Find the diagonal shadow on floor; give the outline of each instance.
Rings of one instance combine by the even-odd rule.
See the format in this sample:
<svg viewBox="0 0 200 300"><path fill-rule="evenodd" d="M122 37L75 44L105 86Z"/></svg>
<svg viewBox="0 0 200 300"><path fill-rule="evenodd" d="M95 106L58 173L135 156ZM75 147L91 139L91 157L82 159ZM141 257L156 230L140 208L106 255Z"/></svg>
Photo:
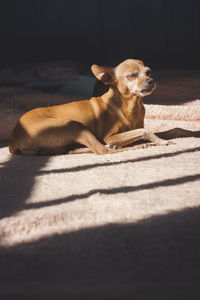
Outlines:
<svg viewBox="0 0 200 300"><path fill-rule="evenodd" d="M146 161L152 159L158 159L164 157L171 157L185 153L199 151L200 148L191 148L171 153L148 156L130 160L114 162L107 162L99 164L85 165L67 169L45 171L41 170L50 158L47 156L36 156L32 157L22 156L12 156L10 160L5 163L4 167L0 168L0 219L11 215L19 211L29 209L36 209L41 207L45 207L78 200L86 198L98 193L107 195L112 194L132 192L142 190L146 190L162 186L170 186L196 180L199 180L200 176L199 174L178 178L165 180L163 181L144 184L137 186L127 186L109 189L95 189L83 194L73 194L63 198L50 201L36 203L24 204L30 195L34 186L35 176L48 173L76 172L98 167L105 167L115 165ZM13 201L14 197L16 201Z"/></svg>
<svg viewBox="0 0 200 300"><path fill-rule="evenodd" d="M95 189L90 191L86 193L78 194L73 194L61 199L57 199L43 202L26 204L18 207L18 210L34 209L51 206L73 201L84 199L96 194L107 195L114 195L119 193L123 193L127 194L127 193L139 191L143 190L147 190L160 187L168 187L176 185L180 185L189 182L200 181L200 174L195 174L193 175L185 176L176 178L159 181L146 184L142 184L137 186L125 186L114 188L113 187L109 189Z"/></svg>
<svg viewBox="0 0 200 300"><path fill-rule="evenodd" d="M34 241L9 248L0 247L0 262L1 266L0 279L0 294L2 298L7 300L16 299L48 299L52 300L77 299L98 300L102 299L109 300L114 299L129 300L174 299L178 300L199 299L200 295L199 279L200 273L200 241L199 237L200 217L200 206L177 211L172 211L167 214L154 216L132 223L107 224L103 226L89 228L63 234L57 234Z"/></svg>
<svg viewBox="0 0 200 300"><path fill-rule="evenodd" d="M173 157L182 154L186 153L190 153L198 151L200 151L200 147L195 147L193 148L189 148L187 149L174 152L158 154L156 155L143 156L138 158L120 161L111 162L107 162L92 164L83 165L75 167L69 168L62 168L50 170L40 170L38 173L38 175L53 173L73 172L85 171L86 170L92 169L98 167L106 167L116 165L121 165L131 163L147 161L151 160L155 160L166 157Z"/></svg>

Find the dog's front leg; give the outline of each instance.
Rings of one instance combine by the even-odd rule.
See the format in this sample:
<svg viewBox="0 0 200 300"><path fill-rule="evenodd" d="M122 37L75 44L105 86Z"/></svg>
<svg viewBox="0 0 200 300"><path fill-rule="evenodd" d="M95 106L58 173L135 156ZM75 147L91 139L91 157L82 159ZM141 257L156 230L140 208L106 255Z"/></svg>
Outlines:
<svg viewBox="0 0 200 300"><path fill-rule="evenodd" d="M106 138L105 139L106 144L110 146L111 145L115 145L118 147L122 147L133 143L139 140L143 139L148 140L156 144L157 145L164 145L173 144L172 142L164 140L160 138L153 133L147 129L143 128L139 129L137 129L128 131L126 132L115 134Z"/></svg>

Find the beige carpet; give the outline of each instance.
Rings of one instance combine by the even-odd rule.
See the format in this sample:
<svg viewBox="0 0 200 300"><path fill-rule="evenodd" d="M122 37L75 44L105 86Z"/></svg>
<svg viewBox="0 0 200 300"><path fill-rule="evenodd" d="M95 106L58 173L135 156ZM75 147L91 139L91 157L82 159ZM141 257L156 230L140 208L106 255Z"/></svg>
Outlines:
<svg viewBox="0 0 200 300"><path fill-rule="evenodd" d="M200 137L174 138L175 145L159 147L153 146L143 149L135 149L131 147L125 152L102 156L92 154L33 157L13 156L9 154L7 144L2 144L0 150L0 299L134 299L139 300L200 299L199 279L200 275ZM145 126L157 132L179 127L193 131L196 136L200 128L200 106L197 93L192 99L187 99L187 95L177 94L172 104L169 100L171 95L166 93L162 104L147 98ZM200 92L196 84L199 79L190 80L193 75L189 74L188 90ZM165 83L176 85L176 78L171 82L167 76ZM186 84L184 80L179 78L179 83ZM154 99L158 99L157 93Z"/></svg>

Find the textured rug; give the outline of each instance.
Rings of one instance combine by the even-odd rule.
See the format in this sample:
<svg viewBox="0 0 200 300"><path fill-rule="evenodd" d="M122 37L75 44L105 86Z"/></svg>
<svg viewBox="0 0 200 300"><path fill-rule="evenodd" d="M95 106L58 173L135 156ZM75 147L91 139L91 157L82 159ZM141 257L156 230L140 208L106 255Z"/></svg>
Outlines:
<svg viewBox="0 0 200 300"><path fill-rule="evenodd" d="M191 137L173 137L174 145L160 147L151 145L143 149L132 146L127 151L110 155L100 156L88 154L33 157L11 156L6 143L1 145L0 153L0 299L132 299L136 300L185 299L200 299L199 281L200 275L200 241L199 236L200 216L200 101L196 94L190 99L179 93L170 103L170 94L165 93L160 104L155 100L147 99L145 126L155 132L160 132L176 128L191 130ZM194 91L197 81L190 81L189 89ZM165 84L170 86L171 78L166 77ZM157 93L154 99L159 99Z"/></svg>

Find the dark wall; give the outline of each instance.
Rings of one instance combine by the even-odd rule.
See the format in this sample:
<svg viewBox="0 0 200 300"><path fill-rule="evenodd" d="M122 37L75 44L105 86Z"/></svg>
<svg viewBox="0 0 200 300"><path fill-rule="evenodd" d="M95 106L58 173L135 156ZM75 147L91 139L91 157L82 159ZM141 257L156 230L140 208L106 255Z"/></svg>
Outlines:
<svg viewBox="0 0 200 300"><path fill-rule="evenodd" d="M155 67L200 67L200 0L194 0L71 0L0 0L0 65L43 60L58 59L71 59L88 64L97 63L114 65L126 58L139 58Z"/></svg>

